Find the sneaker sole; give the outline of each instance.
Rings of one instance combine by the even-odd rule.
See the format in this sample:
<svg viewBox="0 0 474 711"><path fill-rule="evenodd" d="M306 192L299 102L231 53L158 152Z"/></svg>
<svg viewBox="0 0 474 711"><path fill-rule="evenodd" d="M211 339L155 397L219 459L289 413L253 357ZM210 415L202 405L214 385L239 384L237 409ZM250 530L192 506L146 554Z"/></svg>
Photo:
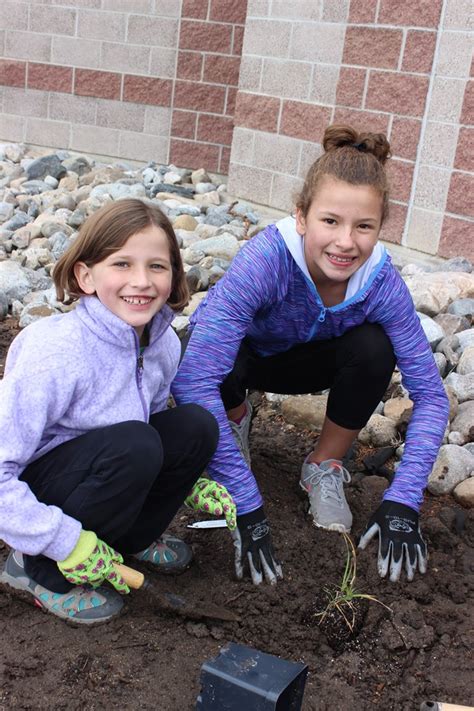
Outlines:
<svg viewBox="0 0 474 711"><path fill-rule="evenodd" d="M340 523L332 523L327 525L317 522L317 521L311 511L311 506L309 510L310 511L313 519L313 523L315 527L337 532L342 533L351 533L351 527L347 528L344 524ZM309 493L301 481L299 483L301 489L309 496Z"/></svg>

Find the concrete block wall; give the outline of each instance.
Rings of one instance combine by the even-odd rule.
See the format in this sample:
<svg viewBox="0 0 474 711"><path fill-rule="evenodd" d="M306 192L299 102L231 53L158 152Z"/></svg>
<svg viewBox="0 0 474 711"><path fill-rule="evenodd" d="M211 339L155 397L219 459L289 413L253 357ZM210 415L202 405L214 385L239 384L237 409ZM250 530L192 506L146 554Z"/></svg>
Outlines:
<svg viewBox="0 0 474 711"><path fill-rule="evenodd" d="M234 134L229 173L229 187L232 193L276 207L292 209L294 192L300 188L309 165L320 153L324 129L329 123L346 122L358 127L387 133L394 153L389 167L392 188L391 215L383 231L384 239L432 254L451 256L462 254L474 259L473 169L472 6L468 0L299 0L249 0L236 106Z"/></svg>

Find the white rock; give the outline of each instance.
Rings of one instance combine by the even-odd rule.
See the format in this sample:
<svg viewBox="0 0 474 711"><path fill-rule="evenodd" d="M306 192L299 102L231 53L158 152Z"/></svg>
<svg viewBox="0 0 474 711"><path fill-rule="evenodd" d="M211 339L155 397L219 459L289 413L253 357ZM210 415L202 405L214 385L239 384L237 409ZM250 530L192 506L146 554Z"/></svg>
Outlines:
<svg viewBox="0 0 474 711"><path fill-rule="evenodd" d="M456 486L453 492L454 498L462 505L468 508L474 508L474 477L471 476Z"/></svg>
<svg viewBox="0 0 474 711"><path fill-rule="evenodd" d="M181 315L180 316L176 316L173 320L171 325L179 337L183 336L186 332L189 324L189 317Z"/></svg>
<svg viewBox="0 0 474 711"><path fill-rule="evenodd" d="M384 406L383 415L393 421L398 425L406 423L410 420L413 409L413 402L408 398L391 398L385 402Z"/></svg>
<svg viewBox="0 0 474 711"><path fill-rule="evenodd" d="M304 395L302 396L290 396L282 402L281 408L281 412L286 422L300 427L305 429L316 430L321 430L325 418L327 405L327 395Z"/></svg>
<svg viewBox="0 0 474 711"><path fill-rule="evenodd" d="M26 274L20 265L11 259L4 262L0 262L0 289L5 295L9 302L17 300L21 301L26 294L31 290L30 284Z"/></svg>
<svg viewBox="0 0 474 711"><path fill-rule="evenodd" d="M373 414L367 424L360 432L358 438L363 444L370 444L377 447L388 446L397 440L397 429L395 423L390 419L382 415Z"/></svg>
<svg viewBox="0 0 474 711"><path fill-rule="evenodd" d="M436 272L407 277L405 280L414 301L416 310L431 316L435 316L446 309L452 301L462 298L468 298L474 295L474 274L455 272Z"/></svg>
<svg viewBox="0 0 474 711"><path fill-rule="evenodd" d="M451 424L451 432L457 432L462 435L463 441L457 443L464 444L474 440L474 400L470 400L462 403L459 405L458 412Z"/></svg>
<svg viewBox="0 0 474 711"><path fill-rule="evenodd" d="M448 444L441 447L428 482L428 490L435 495L451 493L458 484L468 478L471 474L474 468L474 456L462 447L452 444Z"/></svg>
<svg viewBox="0 0 474 711"><path fill-rule="evenodd" d="M189 303L183 310L182 315L185 316L191 316L197 308L201 302L206 296L208 292L197 292L193 294Z"/></svg>
<svg viewBox="0 0 474 711"><path fill-rule="evenodd" d="M452 372L445 379L445 384L450 386L454 392L457 398L459 403L469 400L474 400L474 372L467 375L459 375L458 373Z"/></svg>
<svg viewBox="0 0 474 711"><path fill-rule="evenodd" d="M455 334L459 342L460 348L462 352L466 348L474 345L474 328L470 328L459 332Z"/></svg>
<svg viewBox="0 0 474 711"><path fill-rule="evenodd" d="M432 349L434 349L444 336L443 328L438 324L431 318L425 314L420 312L418 315L420 319L421 325L426 336L429 342Z"/></svg>
<svg viewBox="0 0 474 711"><path fill-rule="evenodd" d="M239 242L233 235L227 234L223 234L218 236L199 241L193 245L193 249L203 251L205 256L211 256L228 260L232 260L239 251Z"/></svg>
<svg viewBox="0 0 474 711"><path fill-rule="evenodd" d="M461 375L467 375L474 372L474 345L465 348L463 351L456 369L457 373Z"/></svg>
<svg viewBox="0 0 474 711"><path fill-rule="evenodd" d="M34 303L28 305L22 310L18 325L23 328L32 323L45 317L59 313L59 312L47 304L40 304Z"/></svg>

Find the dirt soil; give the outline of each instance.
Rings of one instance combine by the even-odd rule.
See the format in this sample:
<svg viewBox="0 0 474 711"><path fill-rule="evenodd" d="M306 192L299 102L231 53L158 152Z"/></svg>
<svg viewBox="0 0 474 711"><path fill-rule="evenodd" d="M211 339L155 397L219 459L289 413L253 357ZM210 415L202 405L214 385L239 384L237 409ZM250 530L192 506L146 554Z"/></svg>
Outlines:
<svg viewBox="0 0 474 711"><path fill-rule="evenodd" d="M253 467L265 499L275 545L283 565L285 578L275 587L254 587L250 582L238 583L233 579L232 542L226 530L189 530L185 525L195 519L193 513L181 510L171 528L194 548L195 562L183 576L157 578L163 588L193 600L214 602L238 613L241 622L192 621L160 612L138 591L130 594L124 614L108 624L92 628L75 628L0 590L0 709L88 709L146 709L164 711L192 711L199 693L201 664L216 657L229 640L290 660L304 662L309 668L302 709L306 711L350 711L354 709L417 710L423 701L434 700L468 705L474 703L473 683L474 512L459 508L451 498L426 497L421 520L430 553L429 572L410 583L390 584L377 576L375 545L358 554L358 589L374 595L392 610L372 602L364 607L355 638L323 632L314 613L325 588L340 581L346 557L343 536L315 528L308 516L306 502L298 487L300 463L311 447L314 435L284 424L268 403L259 409L251 436ZM360 458L351 464L352 480L347 493L354 516L353 535L356 540L387 483L386 479L361 473ZM0 360L14 333L16 324L11 319L0 324ZM0 565L6 557L7 547L0 543Z"/></svg>

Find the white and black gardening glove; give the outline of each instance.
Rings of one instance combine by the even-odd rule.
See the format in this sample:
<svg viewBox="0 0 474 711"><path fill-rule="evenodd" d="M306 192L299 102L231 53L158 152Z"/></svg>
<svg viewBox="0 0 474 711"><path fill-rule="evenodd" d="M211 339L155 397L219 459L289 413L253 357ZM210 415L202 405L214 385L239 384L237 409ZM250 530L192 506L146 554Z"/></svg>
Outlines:
<svg viewBox="0 0 474 711"><path fill-rule="evenodd" d="M262 506L259 509L237 517L237 528L231 532L235 550L235 569L237 578L242 579L248 562L252 583L259 585L265 576L266 581L273 585L277 583L277 578L283 578L281 566L276 557L272 546L270 529Z"/></svg>
<svg viewBox="0 0 474 711"><path fill-rule="evenodd" d="M404 563L408 581L412 581L417 567L423 575L427 569L427 546L422 537L419 525L419 515L414 509L401 503L385 500L379 507L372 516L363 535L361 536L358 548L365 549L370 540L378 534L379 541L378 556L378 572L381 577L386 577L388 570L390 582L399 581L402 568Z"/></svg>

